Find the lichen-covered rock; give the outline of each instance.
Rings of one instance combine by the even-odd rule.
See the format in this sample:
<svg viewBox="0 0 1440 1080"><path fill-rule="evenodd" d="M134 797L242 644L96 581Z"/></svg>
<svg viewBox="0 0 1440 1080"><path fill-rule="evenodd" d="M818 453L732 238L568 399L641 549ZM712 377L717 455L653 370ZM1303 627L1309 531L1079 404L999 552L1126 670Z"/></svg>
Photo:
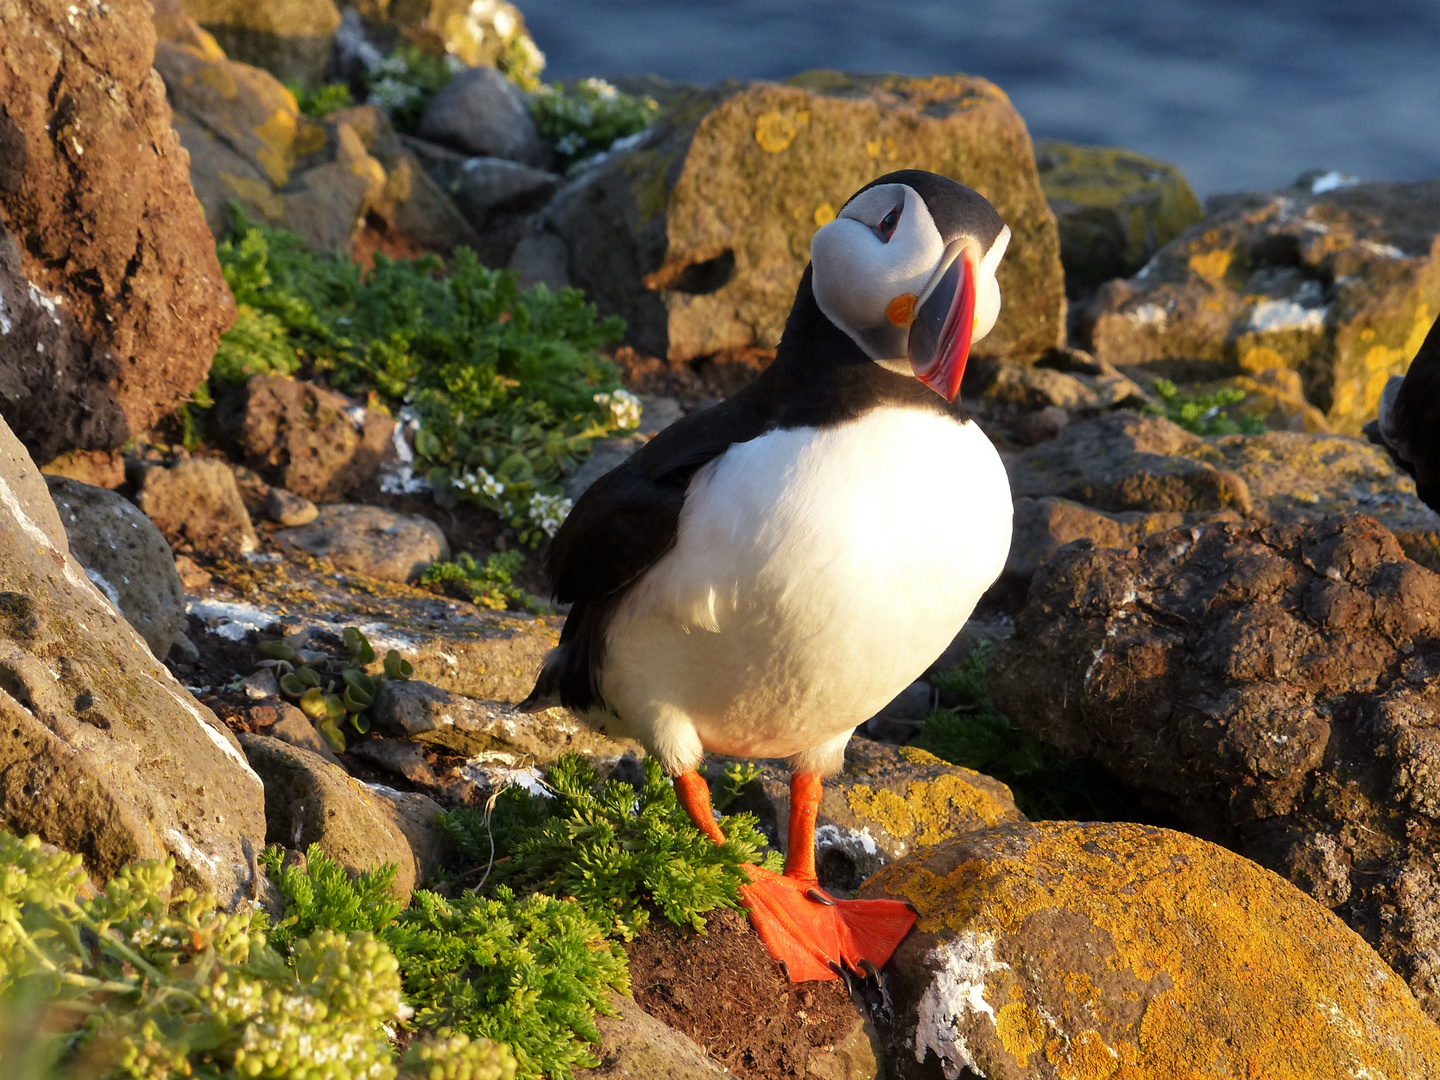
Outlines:
<svg viewBox="0 0 1440 1080"><path fill-rule="evenodd" d="M243 390L221 402L219 426L245 464L269 482L315 502L333 502L352 497L373 485L378 470L396 459L393 420L379 412L359 406L326 386L275 375L254 375Z"/></svg>
<svg viewBox="0 0 1440 1080"><path fill-rule="evenodd" d="M333 503L325 505L310 524L280 530L274 535L278 543L317 557L327 558L338 567L384 581L405 582L415 578L434 562L449 559L450 549L443 531L427 518L360 504Z"/></svg>
<svg viewBox="0 0 1440 1080"><path fill-rule="evenodd" d="M894 747L856 736L846 748L844 769L839 775L826 779L817 821L817 873L824 887L847 893L892 860L978 829L1024 820L1005 784L973 771L948 764L920 747ZM745 810L756 814L762 826L782 850L788 850L789 768L782 760L760 760L761 774L742 790L726 812ZM724 759L709 762L709 772L718 779Z"/></svg>
<svg viewBox="0 0 1440 1080"><path fill-rule="evenodd" d="M1042 190L1057 220L1067 291L1072 297L1085 294L1112 278L1127 277L1140 270L1159 248L1169 243L1203 216L1200 204L1178 167L1120 148L1081 145L1046 139L1036 144L1036 159Z"/></svg>
<svg viewBox="0 0 1440 1080"><path fill-rule="evenodd" d="M633 147L613 153L559 193L545 213L550 228L569 244L571 278L606 311L626 317L631 343L650 354L680 360L727 349L777 344L817 228L829 220L855 190L881 174L903 168L927 169L966 182L991 200L1014 234L998 275L1004 302L998 324L977 350L986 354L1027 360L1063 343L1065 302L1055 221L1040 192L1028 132L1002 92L984 80L960 75L912 78L817 71L797 76L785 84L732 84L678 95Z"/></svg>
<svg viewBox="0 0 1440 1080"><path fill-rule="evenodd" d="M271 73L228 59L208 35L195 45L163 40L156 48L155 67L163 78L175 115L175 129L190 158L190 176L214 237L227 237L233 228L228 203L236 201L253 220L297 233L315 250L346 249L369 208L380 199L388 178L382 165L367 153L362 139L351 125L328 118L318 123L301 115L293 95Z"/></svg>
<svg viewBox="0 0 1440 1080"><path fill-rule="evenodd" d="M507 0L361 0L355 5L367 29L384 50L403 40L420 42L433 51L448 54L468 66L484 65L505 71L520 85L533 87L545 65L545 59L526 29L522 12Z"/></svg>
<svg viewBox="0 0 1440 1080"><path fill-rule="evenodd" d="M238 61L264 69L283 80L297 80L306 85L319 84L332 46L332 38L341 21L340 12L332 0L180 0L186 14L213 36L223 50Z"/></svg>
<svg viewBox="0 0 1440 1080"><path fill-rule="evenodd" d="M220 335L234 319L234 308L195 198L161 85L152 72L155 38L148 5L136 0L78 7L48 0L8 0L0 9L0 100L6 104L0 115L0 413L39 462L48 461L64 450L118 448L185 400L205 376Z"/></svg>
<svg viewBox="0 0 1440 1080"><path fill-rule="evenodd" d="M163 661L186 621L184 592L169 545L154 524L130 502L115 492L60 478L45 478L68 539L71 552L92 581L145 640L156 657Z"/></svg>
<svg viewBox="0 0 1440 1080"><path fill-rule="evenodd" d="M1218 524L1159 533L1126 552L1074 545L1056 554L1038 573L1012 639L1001 646L990 670L995 704L1019 726L1070 754L1094 758L1198 833L1218 840L1299 883L1353 926L1405 977L1426 1009L1440 1017L1440 973L1430 958L1440 952L1440 895L1432 871L1440 854L1439 738L1434 719L1440 715L1440 577L1406 558L1395 537L1370 518L1351 515L1296 525Z"/></svg>
<svg viewBox="0 0 1440 1080"><path fill-rule="evenodd" d="M101 881L133 859L175 857L182 882L212 891L229 904L253 895L258 885L254 860L264 842L263 789L224 725L176 682L69 555L66 535L44 480L8 428L0 422L0 627L0 825L20 835L30 833L84 857L89 875Z"/></svg>
<svg viewBox="0 0 1440 1080"><path fill-rule="evenodd" d="M887 1075L900 1079L969 1076L1001 1080L1172 1080L1182 1077L1264 1077L1268 1080L1353 1080L1357 1077L1440 1076L1440 1034L1407 989L1356 934L1285 881L1239 856L1184 834L1135 825L1045 822L983 831L890 865L864 886L862 896L903 898L918 907L919 921L886 968L894 1018Z"/></svg>
<svg viewBox="0 0 1440 1080"><path fill-rule="evenodd" d="M194 458L182 460L169 467L153 466L144 469L136 497L139 507L161 532L174 550L216 556L236 556L256 551L258 539L230 468L223 460Z"/></svg>
<svg viewBox="0 0 1440 1080"><path fill-rule="evenodd" d="M1308 187L1211 199L1207 217L1158 253L1136 277L1103 287L1083 314L1082 329L1096 355L1117 364L1143 364L1164 370L1225 374L1285 367L1300 372L1307 399L1323 412L1332 430L1354 434L1375 412L1387 378L1406 369L1440 307L1440 180L1411 183L1368 183L1316 193Z"/></svg>
<svg viewBox="0 0 1440 1080"><path fill-rule="evenodd" d="M319 755L268 736L241 733L240 742L250 763L264 781L266 841L303 851L314 842L353 873L389 862L398 867L393 889L395 896L406 900L413 888L434 876L442 866L444 846L435 823L440 807L425 795L406 795L363 783Z"/></svg>

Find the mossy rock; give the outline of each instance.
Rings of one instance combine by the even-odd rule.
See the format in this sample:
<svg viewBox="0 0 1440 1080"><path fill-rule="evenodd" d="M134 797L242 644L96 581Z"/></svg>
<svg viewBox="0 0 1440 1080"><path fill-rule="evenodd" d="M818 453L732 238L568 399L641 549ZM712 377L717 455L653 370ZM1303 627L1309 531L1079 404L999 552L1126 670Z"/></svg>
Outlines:
<svg viewBox="0 0 1440 1080"><path fill-rule="evenodd" d="M1406 371L1440 307L1440 181L1408 183L1376 182L1316 193L1309 186L1211 199L1208 216L1160 251L1136 277L1104 286L1083 313L1080 330L1097 357L1118 364L1141 364L1176 378L1214 378L1282 368L1299 372L1305 396L1335 432L1357 434L1364 421L1376 415L1380 395L1389 376Z"/></svg>
<svg viewBox="0 0 1440 1080"><path fill-rule="evenodd" d="M907 167L930 170L967 183L990 199L1015 234L998 274L1004 303L998 324L976 351L1023 362L1063 343L1065 302L1055 221L1040 190L1028 132L1003 92L985 80L959 75L923 78L816 71L797 76L786 84L734 82L677 94L639 144L602 162L562 192L546 213L550 224L570 245L572 278L606 310L626 317L632 345L652 354L678 361L730 349L777 344L808 257L811 239L857 189L882 174Z"/></svg>
<svg viewBox="0 0 1440 1080"><path fill-rule="evenodd" d="M1269 1080L1347 1080L1359 1076L1415 1077L1440 1075L1440 1033L1405 986L1352 930L1281 878L1230 852L1185 834L1130 824L1038 823L983 831L888 866L862 890L862 896L902 898L918 907L919 921L886 968L894 1010L889 1075L899 1078L978 1075L995 1080L1174 1080L1181 1077L1265 1077Z"/></svg>
<svg viewBox="0 0 1440 1080"><path fill-rule="evenodd" d="M369 34L386 50L404 41L413 41L432 52L454 56L466 65L495 67L508 72L522 86L536 81L546 61L526 29L522 12L507 0L360 0L355 5Z"/></svg>
<svg viewBox="0 0 1440 1080"><path fill-rule="evenodd" d="M295 79L309 85L320 84L332 47L332 38L341 21L340 11L332 0L179 0L184 13L211 34L228 55L242 62L264 69L283 80Z"/></svg>
<svg viewBox="0 0 1440 1080"><path fill-rule="evenodd" d="M1044 140L1036 144L1036 158L1042 190L1057 220L1067 291L1072 296L1084 294L1111 278L1129 276L1142 268L1150 257L1202 217L1201 206L1178 167L1122 148L1080 145L1056 140Z"/></svg>

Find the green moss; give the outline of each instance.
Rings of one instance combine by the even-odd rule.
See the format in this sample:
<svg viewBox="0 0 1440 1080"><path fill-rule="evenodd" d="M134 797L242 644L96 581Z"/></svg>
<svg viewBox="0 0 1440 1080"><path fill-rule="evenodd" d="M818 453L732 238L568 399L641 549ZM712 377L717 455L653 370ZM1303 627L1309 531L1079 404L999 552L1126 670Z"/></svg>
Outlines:
<svg viewBox="0 0 1440 1080"><path fill-rule="evenodd" d="M492 554L483 565L467 553L461 553L455 561L434 563L421 574L420 583L493 610L516 610L540 613L550 610L542 602L513 583L513 576L524 563L523 552L513 551Z"/></svg>
<svg viewBox="0 0 1440 1080"><path fill-rule="evenodd" d="M1213 436L1239 434L1261 434L1268 430L1262 420L1253 416L1242 415L1235 417L1224 411L1230 406L1243 403L1247 396L1244 390L1233 387L1220 389L1210 394L1196 396L1182 393L1173 382L1162 378L1155 381L1154 389L1161 402L1159 407L1151 410L1154 414L1164 416L1192 433L1203 436Z"/></svg>
<svg viewBox="0 0 1440 1080"><path fill-rule="evenodd" d="M348 84L341 82L328 83L312 88L307 88L298 80L293 80L287 83L287 87L295 97L301 113L313 119L322 119L332 113L351 106L355 103Z"/></svg>

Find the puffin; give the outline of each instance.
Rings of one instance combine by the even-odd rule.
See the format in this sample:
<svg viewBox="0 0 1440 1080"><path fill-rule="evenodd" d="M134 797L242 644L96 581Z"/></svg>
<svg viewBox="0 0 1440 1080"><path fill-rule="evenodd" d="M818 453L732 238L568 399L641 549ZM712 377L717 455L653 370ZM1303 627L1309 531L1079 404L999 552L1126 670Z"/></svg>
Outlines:
<svg viewBox="0 0 1440 1080"><path fill-rule="evenodd" d="M637 739L673 779L679 803L702 833L723 844L700 767L705 753L788 759L791 769L788 844L783 875L751 865L741 892L753 926L791 982L875 975L914 923L914 909L900 901L839 899L820 889L815 868L815 826L824 778L839 772L851 733L926 671L949 645L1005 564L1012 530L1012 498L1000 455L957 399L970 348L993 328L1002 303L995 275L1011 232L981 193L941 174L908 169L881 176L857 191L817 233L774 359L750 384L724 402L673 423L583 493L542 558L558 602L573 606L523 708L564 704L602 732Z"/></svg>
<svg viewBox="0 0 1440 1080"><path fill-rule="evenodd" d="M1382 392L1377 419L1365 424L1362 430L1372 442L1386 449L1395 464L1414 478L1419 498L1433 511L1440 513L1440 318L1436 318L1405 375L1391 376Z"/></svg>

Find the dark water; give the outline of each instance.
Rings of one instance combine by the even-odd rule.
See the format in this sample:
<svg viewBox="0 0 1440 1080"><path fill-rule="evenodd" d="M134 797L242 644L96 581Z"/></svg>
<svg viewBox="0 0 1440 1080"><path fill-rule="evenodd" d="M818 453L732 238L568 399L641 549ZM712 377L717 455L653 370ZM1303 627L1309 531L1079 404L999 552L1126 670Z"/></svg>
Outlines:
<svg viewBox="0 0 1440 1080"><path fill-rule="evenodd" d="M1440 178L1440 0L1042 0L909 1L761 0L518 0L533 35L548 58L547 78L649 72L676 79L779 78L813 67L920 74L963 72L990 77L1010 95L1035 136L1123 146L1179 164L1199 194L1282 185L1309 168L1335 169L1370 179Z"/></svg>

